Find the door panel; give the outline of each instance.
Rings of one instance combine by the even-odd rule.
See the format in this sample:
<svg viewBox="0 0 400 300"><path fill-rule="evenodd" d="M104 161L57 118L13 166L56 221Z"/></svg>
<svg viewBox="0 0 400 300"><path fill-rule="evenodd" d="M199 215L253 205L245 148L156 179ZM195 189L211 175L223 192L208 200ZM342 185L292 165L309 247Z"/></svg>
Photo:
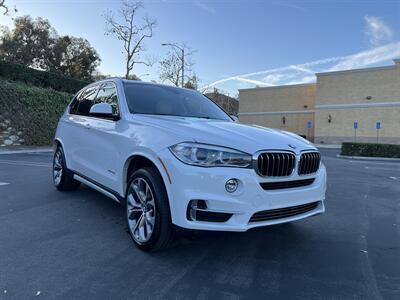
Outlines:
<svg viewBox="0 0 400 300"><path fill-rule="evenodd" d="M64 128L65 128L63 136L64 142L64 146L66 147L68 168L78 172L84 174L85 170L85 166L82 156L84 156L84 145L82 142L86 136L86 132L85 128L87 121L84 116L74 115L69 115L64 121Z"/></svg>
<svg viewBox="0 0 400 300"><path fill-rule="evenodd" d="M88 117L85 125L90 129L87 129L89 133L85 142L85 153L83 157L86 159L87 168L86 171L88 177L105 186L113 190L117 190L117 173L118 165L121 161L120 154L118 147L120 136L118 132L120 121L105 118L93 117ZM111 105L113 109L113 113L116 118L119 116L119 109L116 86L111 82L101 84L94 103L107 103Z"/></svg>
<svg viewBox="0 0 400 300"><path fill-rule="evenodd" d="M119 122L96 118L88 118L87 122L90 126L89 133L87 140L89 147L85 148L85 158L87 161L87 176L99 183L111 189L116 190L117 184L117 176L118 164L121 160L121 156L118 147L119 135L117 131L118 125Z"/></svg>
<svg viewBox="0 0 400 300"><path fill-rule="evenodd" d="M90 158L87 153L89 145L90 135L89 131L90 129L90 124L89 111L94 102L95 97L98 89L98 85L92 85L87 88L71 103L70 110L70 114L64 119L66 131L64 145L69 155L67 163L72 170L85 175L89 172Z"/></svg>

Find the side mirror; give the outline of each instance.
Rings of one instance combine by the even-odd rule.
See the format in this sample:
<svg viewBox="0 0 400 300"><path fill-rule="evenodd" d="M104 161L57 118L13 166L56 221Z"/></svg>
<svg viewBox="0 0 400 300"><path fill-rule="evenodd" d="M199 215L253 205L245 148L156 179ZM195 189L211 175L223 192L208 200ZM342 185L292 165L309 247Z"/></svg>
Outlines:
<svg viewBox="0 0 400 300"><path fill-rule="evenodd" d="M230 115L230 116L233 120L234 122L238 123L239 121L238 117L234 115Z"/></svg>
<svg viewBox="0 0 400 300"><path fill-rule="evenodd" d="M89 114L94 116L103 117L113 117L112 107L110 104L106 103L97 103L99 104L94 104L90 109L90 110Z"/></svg>

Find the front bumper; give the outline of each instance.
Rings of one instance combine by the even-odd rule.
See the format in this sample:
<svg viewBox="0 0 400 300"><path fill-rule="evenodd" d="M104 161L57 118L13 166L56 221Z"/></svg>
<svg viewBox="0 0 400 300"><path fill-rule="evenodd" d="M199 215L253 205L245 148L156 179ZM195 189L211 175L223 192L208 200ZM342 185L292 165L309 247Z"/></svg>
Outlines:
<svg viewBox="0 0 400 300"><path fill-rule="evenodd" d="M172 221L175 225L185 228L203 230L232 231L246 231L251 228L290 222L325 212L324 202L326 189L326 169L322 163L317 173L307 176L299 176L296 171L290 178L282 179L274 179L261 177L252 169L218 167L206 168L187 165L181 162L172 155L169 150L165 149L158 154L170 175L172 183L166 182L171 211ZM233 214L227 222L213 222L188 220L187 213L188 205L191 200L204 200L207 204L207 210L212 211ZM264 221L250 222L251 218L256 212L297 206L317 202L316 207L310 211L292 216ZM310 185L294 188L271 190L264 190L259 184L263 182L272 182L307 179L308 178L315 178L314 182ZM233 177L239 180L239 188L233 193L228 193L225 189L225 182Z"/></svg>

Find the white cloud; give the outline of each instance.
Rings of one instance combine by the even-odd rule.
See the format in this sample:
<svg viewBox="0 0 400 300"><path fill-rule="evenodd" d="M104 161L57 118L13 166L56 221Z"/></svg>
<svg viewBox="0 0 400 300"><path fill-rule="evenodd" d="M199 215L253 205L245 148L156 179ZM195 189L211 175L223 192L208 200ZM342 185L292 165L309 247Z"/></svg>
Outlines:
<svg viewBox="0 0 400 300"><path fill-rule="evenodd" d="M310 76L306 76L299 78L299 79L287 82L286 85L290 85L301 84L311 83L315 82L316 78L316 76L314 75L308 75Z"/></svg>
<svg viewBox="0 0 400 300"><path fill-rule="evenodd" d="M332 57L329 58L313 61L301 64L288 66L260 71L233 76L221 79L211 83L207 86L212 87L233 80L237 77L245 78L269 74L274 74L274 77L268 77L271 78L276 78L279 76L283 78L287 76L282 75L284 74L278 75L280 73L293 71L294 68L309 68L309 67L321 65L339 61L346 57ZM267 76L263 78L268 78Z"/></svg>
<svg viewBox="0 0 400 300"><path fill-rule="evenodd" d="M196 6L206 11L211 14L215 14L216 13L216 9L207 4L206 4L203 2L199 1L195 1L194 4Z"/></svg>
<svg viewBox="0 0 400 300"><path fill-rule="evenodd" d="M332 57L308 62L300 64L287 66L244 74L227 77L213 82L205 86L204 88L218 87L220 89L226 89L233 92L240 88L250 88L256 85L261 86L269 86L295 84L308 83L315 82L315 73L345 70L373 66L400 57L400 42L391 42L393 35L392 31L380 18L373 16L365 16L366 28L365 33L368 37L373 48L349 55ZM200 6L198 1L197 5Z"/></svg>
<svg viewBox="0 0 400 300"><path fill-rule="evenodd" d="M326 71L335 71L352 69L365 67L400 57L400 42L392 43L365 51L351 55L346 57L336 64L331 67Z"/></svg>
<svg viewBox="0 0 400 300"><path fill-rule="evenodd" d="M257 85L266 86L274 86L275 84L270 83L263 81L255 80L241 77L237 76L238 77L233 77L232 80L241 81L239 82L249 83Z"/></svg>
<svg viewBox="0 0 400 300"><path fill-rule="evenodd" d="M293 9L298 11L305 12L305 13L309 12L309 9L305 8L303 5L299 5L294 3L284 2L286 1L283 1L279 2L272 2L273 5L277 5Z"/></svg>
<svg viewBox="0 0 400 300"><path fill-rule="evenodd" d="M373 16L367 16L369 15L365 16L366 28L365 33L369 39L370 45L375 46L380 45L388 42L391 41L393 34L391 28L386 25L380 18Z"/></svg>
<svg viewBox="0 0 400 300"><path fill-rule="evenodd" d="M315 72L310 69L303 67L305 66L299 66L293 65L289 67L293 68L292 69L304 72L311 74L315 74Z"/></svg>
<svg viewBox="0 0 400 300"><path fill-rule="evenodd" d="M274 74L269 74L263 78L261 79L265 82L268 82L274 84L281 82L287 76L284 74L280 73L276 73Z"/></svg>
<svg viewBox="0 0 400 300"><path fill-rule="evenodd" d="M400 42L394 42L350 55L333 57L317 60L295 65L291 65L282 67L233 76L221 79L211 83L203 88L217 87L220 89L225 89L233 93L239 88L248 88L256 86L254 85L265 86L283 85L307 83L315 82L314 72L324 72L344 70L367 67L392 60L400 57ZM248 86L242 86L247 82Z"/></svg>

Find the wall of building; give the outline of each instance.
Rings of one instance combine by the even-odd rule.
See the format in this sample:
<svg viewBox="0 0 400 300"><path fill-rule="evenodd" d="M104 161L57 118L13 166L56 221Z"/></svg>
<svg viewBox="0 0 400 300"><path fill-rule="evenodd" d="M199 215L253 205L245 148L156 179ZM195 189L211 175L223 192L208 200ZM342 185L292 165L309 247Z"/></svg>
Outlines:
<svg viewBox="0 0 400 300"><path fill-rule="evenodd" d="M355 141L354 121L358 123L357 136L356 140L360 142L373 142L400 143L400 66L397 62L397 65L385 67L317 74L317 85L315 115L315 143L340 143L344 141ZM377 133L376 126L377 121L381 123L381 129ZM379 133L379 139L376 138Z"/></svg>
<svg viewBox="0 0 400 300"><path fill-rule="evenodd" d="M312 140L314 135L314 111L316 92L316 88L315 84L303 84L299 85L293 85L239 90L239 116L240 122L250 124L257 124L273 128L277 128L290 131L307 137ZM307 128L307 122L312 122L312 129Z"/></svg>
<svg viewBox="0 0 400 300"><path fill-rule="evenodd" d="M312 84L245 89L239 91L239 118L242 123L258 124L269 127L287 130L307 137L317 143L338 144L344 141L373 142L392 143L400 144L400 60L396 60L394 65L382 67L333 72L317 74L317 84ZM313 125L311 129L307 129L307 123L311 121ZM354 122L358 122L358 126L355 137ZM379 121L382 128L377 131L376 125ZM285 124L282 122L285 117Z"/></svg>
<svg viewBox="0 0 400 300"><path fill-rule="evenodd" d="M392 143L400 144L400 107L373 107L375 108L337 109L327 109L317 110L315 115L316 131L315 143L338 144L347 141ZM378 133L376 129L376 122L381 122L381 128ZM358 122L358 127L355 134L354 126L354 122ZM329 114L331 117L331 123L328 122ZM379 134L379 139L377 138Z"/></svg>

